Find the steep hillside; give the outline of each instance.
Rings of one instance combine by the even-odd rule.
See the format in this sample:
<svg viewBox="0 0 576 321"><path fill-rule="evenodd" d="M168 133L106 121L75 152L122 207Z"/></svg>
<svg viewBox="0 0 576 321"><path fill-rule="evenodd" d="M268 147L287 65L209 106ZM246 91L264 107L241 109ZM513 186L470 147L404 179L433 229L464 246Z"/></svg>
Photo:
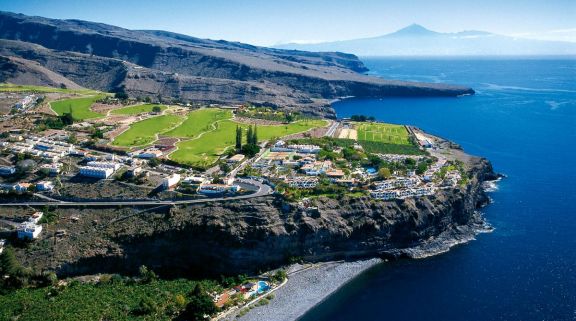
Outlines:
<svg viewBox="0 0 576 321"><path fill-rule="evenodd" d="M47 68L85 87L108 91L123 90L134 96L157 96L192 101L235 103L249 102L282 107L303 108L306 112L326 114L328 102L333 99L345 96L453 96L474 92L469 88L446 85L390 81L361 74L367 69L356 56L337 52L321 53L264 48L238 43L208 40L162 31L134 31L97 23L74 20L58 20L0 12L0 39L4 39L0 52L4 56L18 57L38 62Z"/></svg>

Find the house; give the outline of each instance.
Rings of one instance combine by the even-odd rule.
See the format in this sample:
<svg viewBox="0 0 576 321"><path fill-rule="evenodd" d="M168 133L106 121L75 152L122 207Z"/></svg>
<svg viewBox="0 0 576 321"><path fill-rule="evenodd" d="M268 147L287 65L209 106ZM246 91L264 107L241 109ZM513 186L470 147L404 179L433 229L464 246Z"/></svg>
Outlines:
<svg viewBox="0 0 576 321"><path fill-rule="evenodd" d="M141 152L138 156L140 158L147 159L158 158L162 156L163 156L163 152L160 150L155 148L151 148Z"/></svg>
<svg viewBox="0 0 576 321"><path fill-rule="evenodd" d="M319 146L315 145L304 145L297 144L293 145L290 145L287 147L299 153L308 154L314 154L319 153L321 149Z"/></svg>
<svg viewBox="0 0 576 321"><path fill-rule="evenodd" d="M40 171L47 175L49 175L54 176L59 174L61 170L62 164L60 163L52 163L50 164L44 164L40 166Z"/></svg>
<svg viewBox="0 0 576 321"><path fill-rule="evenodd" d="M37 183L36 186L37 191L50 191L54 189L54 186L52 182L48 181L41 181Z"/></svg>
<svg viewBox="0 0 576 321"><path fill-rule="evenodd" d="M371 195L373 198L385 200L390 200L395 199L399 197L398 191L382 190L371 191Z"/></svg>
<svg viewBox="0 0 576 321"><path fill-rule="evenodd" d="M203 184L208 183L209 181L206 177L200 176L189 176L182 180L181 184L187 186L189 186L194 187L194 186L198 187Z"/></svg>
<svg viewBox="0 0 576 321"><path fill-rule="evenodd" d="M24 193L28 192L29 189L31 185L30 183L18 183L14 185L14 189L16 193Z"/></svg>
<svg viewBox="0 0 576 321"><path fill-rule="evenodd" d="M31 217L28 220L28 222L32 222L36 224L40 221L43 216L43 212L38 212L40 211L33 213Z"/></svg>
<svg viewBox="0 0 576 321"><path fill-rule="evenodd" d="M134 166L136 167L132 167L127 170L126 175L129 177L135 177L142 173L142 168L138 166Z"/></svg>
<svg viewBox="0 0 576 321"><path fill-rule="evenodd" d="M12 175L16 173L16 167L14 166L0 166L0 176L8 176Z"/></svg>
<svg viewBox="0 0 576 321"><path fill-rule="evenodd" d="M346 174L340 169L330 169L325 172L325 173L328 177L333 178L341 178Z"/></svg>
<svg viewBox="0 0 576 321"><path fill-rule="evenodd" d="M33 222L25 222L21 224L20 224L17 230L17 237L20 239L28 239L30 240L35 239L38 237L42 230L42 226L38 225Z"/></svg>
<svg viewBox="0 0 576 321"><path fill-rule="evenodd" d="M82 176L97 178L102 179L106 179L112 175L114 171L113 168L100 167L82 166L84 167L80 167L80 172L78 173Z"/></svg>
<svg viewBox="0 0 576 321"><path fill-rule="evenodd" d="M306 164L301 167L301 169L306 175L311 176L317 176L325 173L330 170L332 166L332 162L328 160L324 161L316 161L313 163Z"/></svg>
<svg viewBox="0 0 576 321"><path fill-rule="evenodd" d="M244 160L245 156L246 155L241 154L237 154L232 156L227 160L227 163L238 163Z"/></svg>
<svg viewBox="0 0 576 321"><path fill-rule="evenodd" d="M162 184L162 188L164 189L168 189L176 185L180 181L181 177L179 174L174 173L174 174L171 175L163 179Z"/></svg>

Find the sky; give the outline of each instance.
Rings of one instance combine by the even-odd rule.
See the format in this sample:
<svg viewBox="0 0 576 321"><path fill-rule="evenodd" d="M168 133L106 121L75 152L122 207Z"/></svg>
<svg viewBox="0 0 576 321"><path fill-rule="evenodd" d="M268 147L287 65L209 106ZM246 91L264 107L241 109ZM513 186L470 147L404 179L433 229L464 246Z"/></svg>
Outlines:
<svg viewBox="0 0 576 321"><path fill-rule="evenodd" d="M281 1L265 0L190 0L186 1L102 0L0 0L0 10L61 19L78 19L106 23L130 29L153 29L171 31L202 38L221 39L267 46L291 42L307 43L342 40L376 36L393 32L413 23L418 23L432 30L442 32L456 32L466 30L481 30L500 34L537 39L576 41L576 0L405 0L401 1L391 0L285 0Z"/></svg>

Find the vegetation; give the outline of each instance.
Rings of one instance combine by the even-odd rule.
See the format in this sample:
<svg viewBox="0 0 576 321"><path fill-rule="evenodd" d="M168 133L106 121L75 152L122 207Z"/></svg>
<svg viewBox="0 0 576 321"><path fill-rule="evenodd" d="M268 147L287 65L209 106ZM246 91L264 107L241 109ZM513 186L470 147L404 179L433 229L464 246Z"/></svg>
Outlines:
<svg viewBox="0 0 576 321"><path fill-rule="evenodd" d="M237 111L237 116L241 117L261 119L279 122L291 123L291 122L303 119L302 115L298 113L279 111L272 108L266 107L248 107Z"/></svg>
<svg viewBox="0 0 576 321"><path fill-rule="evenodd" d="M22 92L45 93L68 93L88 95L98 94L99 92L94 90L88 89L69 89L61 87L56 88L56 87L37 86L29 85L18 85L7 83L0 83L0 92Z"/></svg>
<svg viewBox="0 0 576 321"><path fill-rule="evenodd" d="M168 107L164 105L146 104L143 104L139 105L129 106L111 111L111 114L120 115L136 115L144 113L149 113L153 112L158 113L168 108Z"/></svg>
<svg viewBox="0 0 576 321"><path fill-rule="evenodd" d="M196 139L182 142L178 144L178 150L171 154L170 158L177 162L201 168L206 168L215 162L219 156L224 153L227 148L235 146L236 140L234 133L238 125L244 132L248 132L249 125L235 122L231 120L224 120L214 124L216 129L205 133L200 137ZM303 120L294 123L282 125L262 125L258 127L258 133L259 139L264 140L270 139L274 137L280 137L305 131L312 128L324 126L325 120Z"/></svg>
<svg viewBox="0 0 576 321"><path fill-rule="evenodd" d="M104 115L94 112L90 109L93 104L104 97L104 95L97 95L81 98L67 99L56 101L50 103L52 110L60 116L69 113L74 120L81 120L104 117Z"/></svg>
<svg viewBox="0 0 576 321"><path fill-rule="evenodd" d="M178 125L182 120L182 116L172 115L163 115L161 116L154 117L132 124L128 130L116 137L112 143L112 145L129 147L146 145L151 143L156 140L156 135L167 131Z"/></svg>
<svg viewBox="0 0 576 321"><path fill-rule="evenodd" d="M358 141L371 141L389 144L411 145L408 132L404 126L400 125L380 123L356 123L355 126L358 133Z"/></svg>
<svg viewBox="0 0 576 321"><path fill-rule="evenodd" d="M231 112L227 110L212 108L205 108L190 112L188 115L186 120L180 125L172 130L165 133L166 136L186 138L190 138L197 137L200 133L210 131L214 129L214 123L221 120L230 119L232 116Z"/></svg>
<svg viewBox="0 0 576 321"><path fill-rule="evenodd" d="M358 115L353 115L349 118L353 121L360 122L372 121L375 121L375 117L374 116Z"/></svg>

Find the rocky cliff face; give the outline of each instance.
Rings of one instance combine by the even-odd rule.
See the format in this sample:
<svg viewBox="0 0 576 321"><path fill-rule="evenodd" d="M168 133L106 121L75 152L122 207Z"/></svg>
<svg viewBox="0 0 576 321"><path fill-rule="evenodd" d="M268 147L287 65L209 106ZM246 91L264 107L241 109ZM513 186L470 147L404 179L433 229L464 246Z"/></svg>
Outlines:
<svg viewBox="0 0 576 321"><path fill-rule="evenodd" d="M496 178L489 161L472 157L469 183L466 187L444 190L434 196L386 202L365 198L317 199L313 209L302 209L277 197L266 197L240 201L211 203L151 210L147 212L140 212L130 209L61 209L60 225L48 228L69 230L69 236L54 243L50 250L30 253L26 257L30 264L57 270L61 275L76 275L103 272L135 272L142 263L164 273L175 274L204 273L213 274L253 272L282 264L292 257L299 257L312 261L391 255L423 256L428 253L441 251L449 243L469 239L483 222L476 210L488 201L481 187L481 182ZM70 214L81 217L80 222L71 222L66 219ZM434 245L432 240L441 240L442 244Z"/></svg>
<svg viewBox="0 0 576 321"><path fill-rule="evenodd" d="M76 20L57 20L0 12L0 39L4 39L0 48L0 56L22 58L34 61L82 86L105 91L124 90L134 96L148 96L197 102L236 103L251 103L298 109L308 112L322 115L331 110L328 104L329 100L345 96L372 97L397 96L452 96L475 93L471 88L438 84L417 83L386 80L361 74L368 70L356 56L344 53L332 52L319 53L258 47L239 43L201 39L162 31L148 31L128 30L108 25ZM13 79L5 74L4 79Z"/></svg>

